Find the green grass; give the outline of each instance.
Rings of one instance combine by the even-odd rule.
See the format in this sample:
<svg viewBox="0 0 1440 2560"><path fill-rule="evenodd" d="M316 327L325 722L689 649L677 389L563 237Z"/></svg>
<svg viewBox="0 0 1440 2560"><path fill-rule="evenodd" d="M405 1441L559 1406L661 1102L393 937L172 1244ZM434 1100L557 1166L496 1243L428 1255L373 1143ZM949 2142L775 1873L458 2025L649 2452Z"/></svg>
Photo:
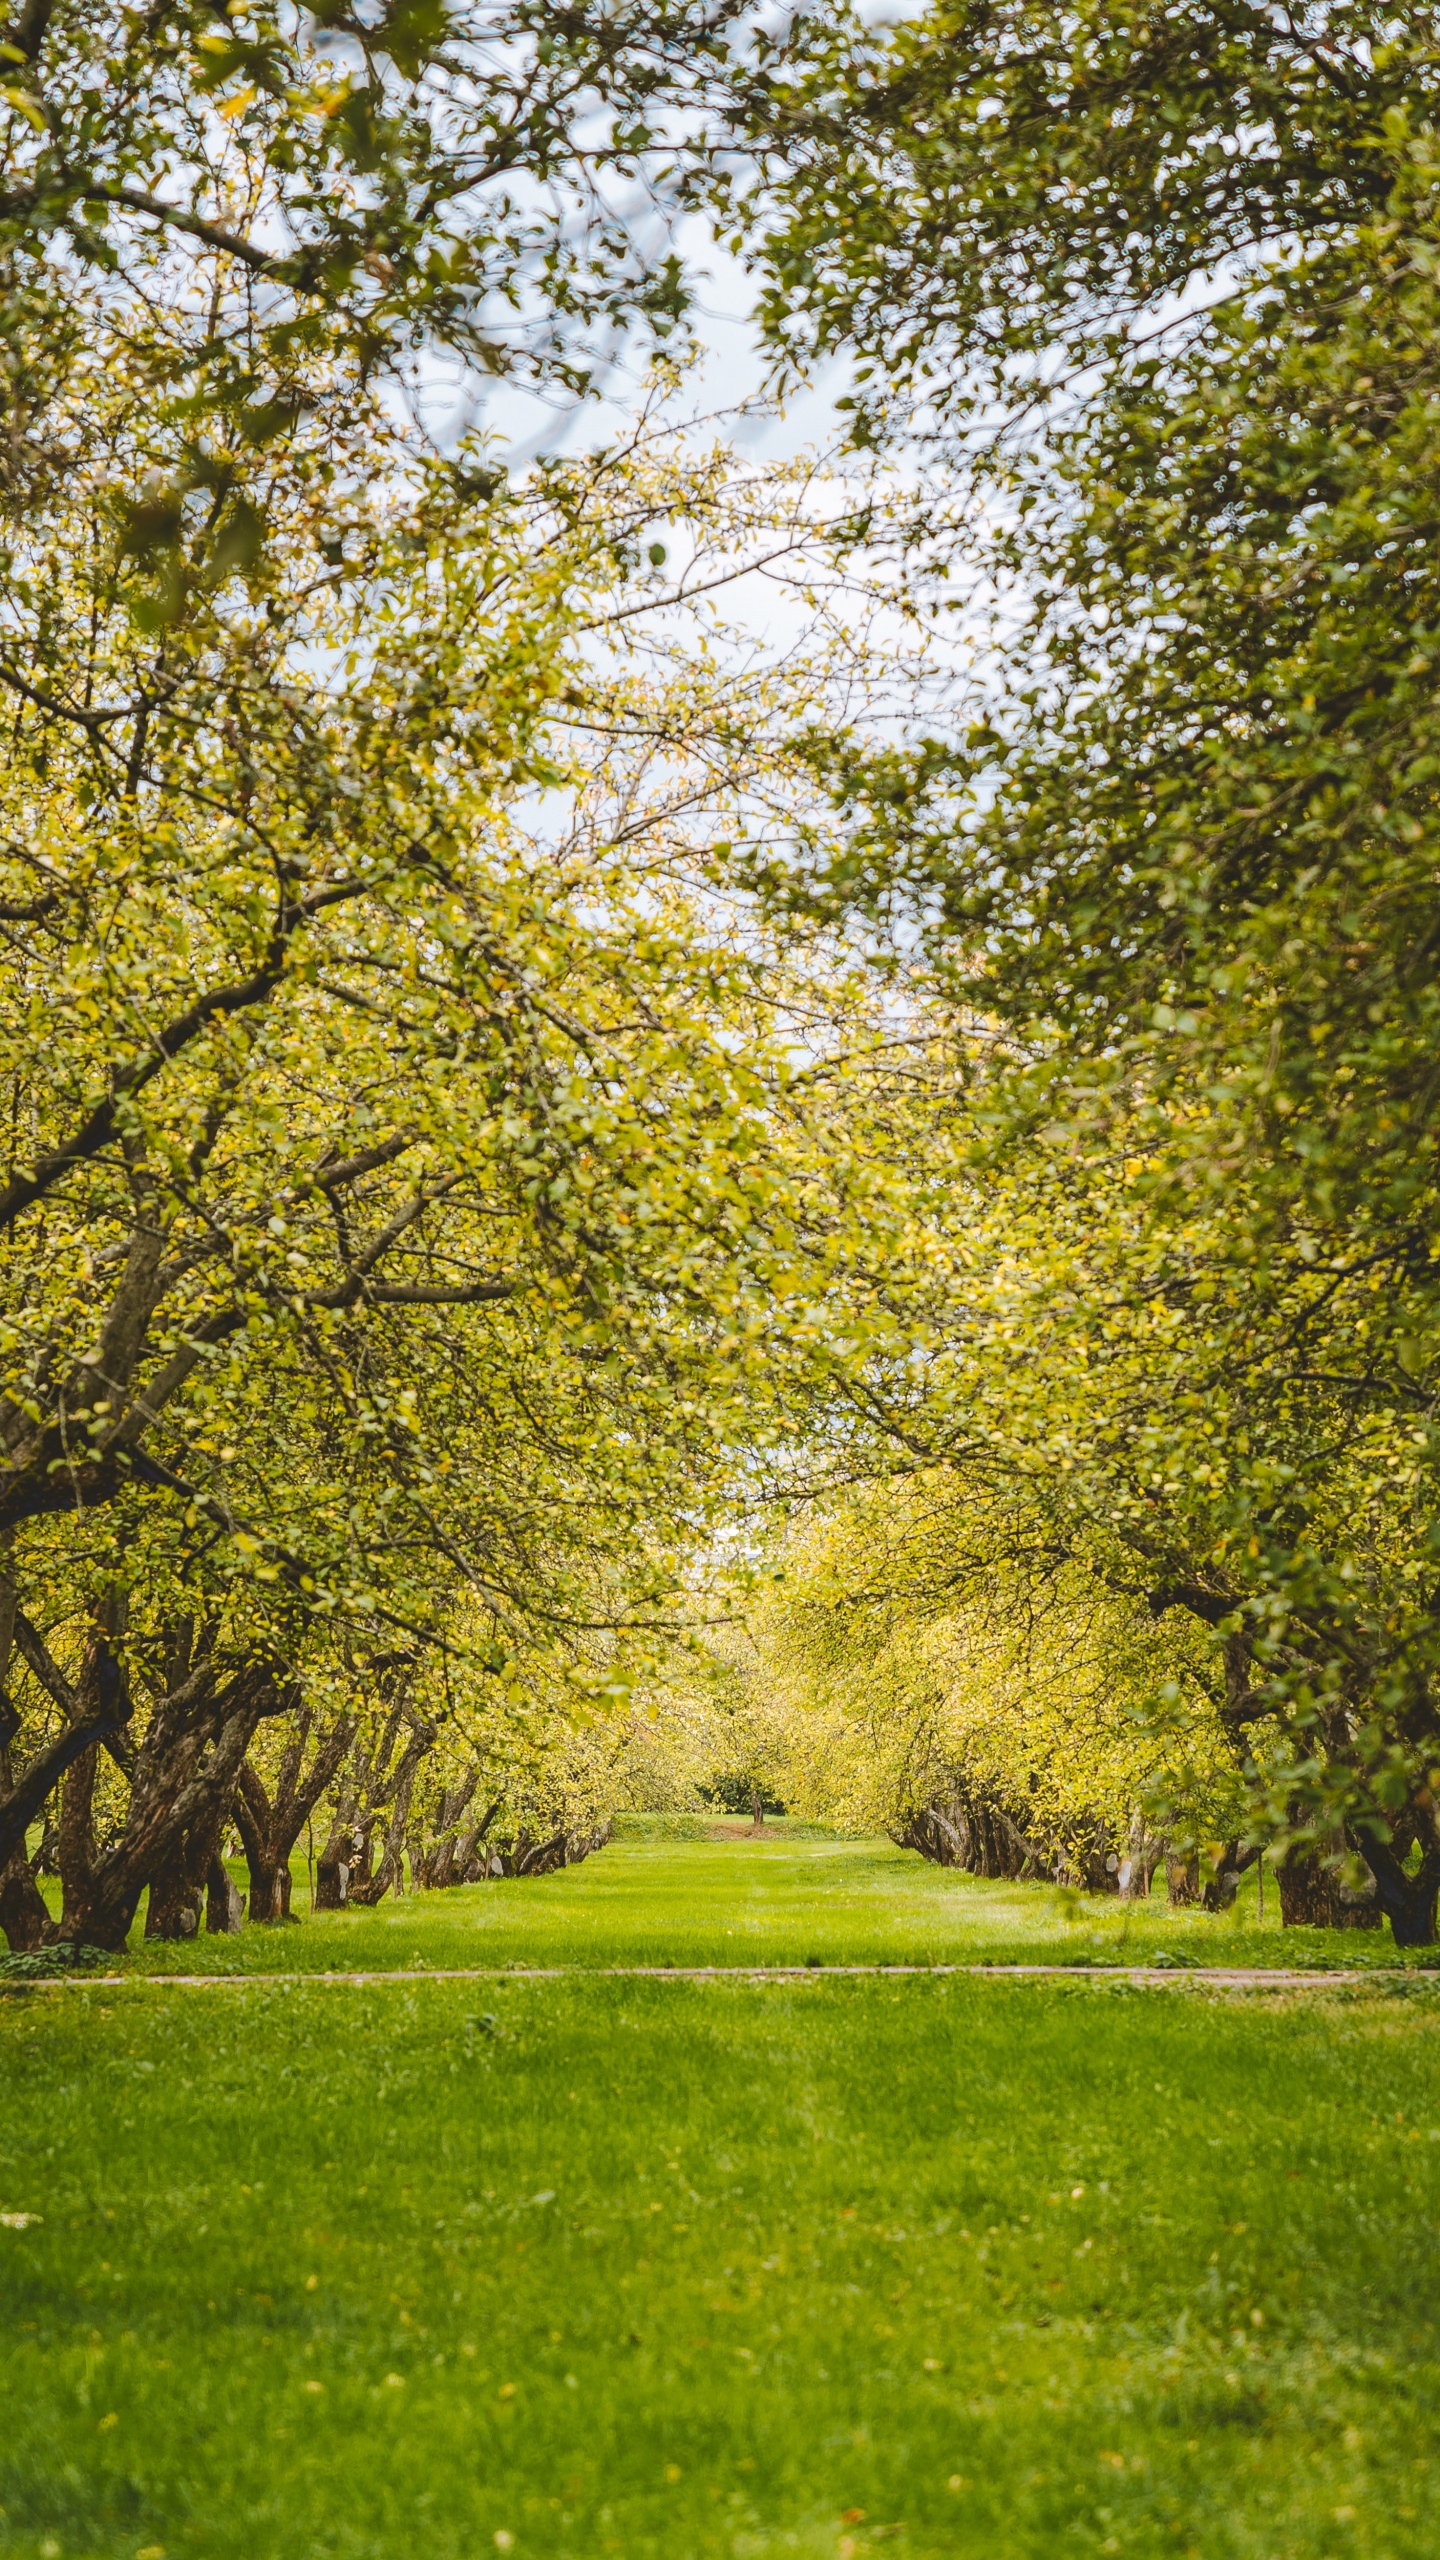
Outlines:
<svg viewBox="0 0 1440 2560"><path fill-rule="evenodd" d="M986 1963L1144 1963L1161 1950L1189 1964L1319 1966L1393 1965L1398 1959L1388 1931L1281 1931L1273 1881L1266 1894L1266 1927L1257 1927L1255 1877L1247 1874L1235 1910L1222 1918L1169 1907L1163 1897L1133 1905L1032 1884L1003 1885L932 1867L885 1840L789 1834L777 1823L770 1838L684 1841L625 1837L575 1868L536 1880L509 1880L385 1902L372 1912L309 1915L304 1865L297 1860L295 1902L302 1924L247 1931L237 1939L146 1945L137 1927L132 1939L133 1960L147 1970L259 1971L632 1964L802 1964L813 1955L825 1962Z"/></svg>
<svg viewBox="0 0 1440 2560"><path fill-rule="evenodd" d="M1052 2560L1113 2552L1241 2560L1428 2553L1440 2433L1440 2324L1432 2257L1440 2184L1440 1987L1384 1975L1363 1989L1235 1995L1090 1983L827 1977L792 1982L566 1979L291 1986L258 1978L195 1993L135 1983L37 1988L0 2000L0 2210L42 2218L0 2228L6 2428L0 2450L0 2546L29 2560L401 2560L574 2555L576 2560L843 2560L887 2548L923 2560ZM833 1931L849 1952L920 1925L889 1852L631 1847L538 1886L482 1890L441 1932L497 1928L516 1957L527 1889L557 1948L614 1860L595 1935L611 1949L689 1926L688 1953L741 1922L771 1952ZM1011 1898L937 1877L937 1917Z"/></svg>

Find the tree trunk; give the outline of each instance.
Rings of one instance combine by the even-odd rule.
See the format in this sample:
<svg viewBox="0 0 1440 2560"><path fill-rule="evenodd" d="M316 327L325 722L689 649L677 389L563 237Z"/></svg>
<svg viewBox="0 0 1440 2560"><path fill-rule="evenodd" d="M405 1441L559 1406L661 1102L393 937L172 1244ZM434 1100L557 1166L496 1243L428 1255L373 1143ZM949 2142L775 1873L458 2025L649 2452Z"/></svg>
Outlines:
<svg viewBox="0 0 1440 2560"><path fill-rule="evenodd" d="M1440 1848L1428 1847L1416 1872L1410 1875L1390 1845L1356 1832L1353 1843L1374 1876L1376 1895L1376 1925L1381 1912L1389 1919L1396 1946L1417 1947L1435 1944L1437 1936L1437 1903L1440 1899Z"/></svg>
<svg viewBox="0 0 1440 2560"><path fill-rule="evenodd" d="M11 1747L21 1725L7 1690L17 1604L14 1584L9 1569L9 1540L0 1547L0 1807L14 1807L17 1820L5 1830L18 1829L18 1836L8 1853L0 1849L0 1927L12 1952L29 1952L55 1941L59 1931L39 1888L36 1861L26 1851L29 1794L20 1799Z"/></svg>
<svg viewBox="0 0 1440 2560"><path fill-rule="evenodd" d="M56 1942L60 1931L41 1893L32 1864L22 1849L15 1853L0 1872L0 1927L12 1952L26 1952Z"/></svg>
<svg viewBox="0 0 1440 2560"><path fill-rule="evenodd" d="M317 1912L343 1908L348 1900L348 1890L351 1870L349 1858L328 1846L317 1862L315 1889L312 1908ZM348 1835L341 1845L341 1849L349 1849Z"/></svg>
<svg viewBox="0 0 1440 2560"><path fill-rule="evenodd" d="M488 1872L518 1878L534 1878L583 1861L606 1843L612 1834L608 1819L583 1832L573 1831L563 1824L553 1832L532 1833L523 1829L516 1835L508 1851L488 1857Z"/></svg>
<svg viewBox="0 0 1440 2560"><path fill-rule="evenodd" d="M1206 1911L1221 1913L1233 1907L1241 1876L1261 1855L1258 1845L1242 1850L1238 1838L1225 1844L1204 1888L1202 1898Z"/></svg>
<svg viewBox="0 0 1440 2560"><path fill-rule="evenodd" d="M331 1830L317 1865L315 1909L336 1909L352 1903L366 1908L380 1900L398 1876L403 1890L403 1840L417 1767L436 1739L436 1727L411 1715L402 1697L391 1703L383 1726L373 1743L357 1750L341 1793ZM393 1807L389 1838L378 1875L374 1867L374 1836L387 1807ZM402 1660L387 1666L392 1681L405 1677L411 1666ZM408 1738L397 1762L395 1750L408 1725Z"/></svg>
<svg viewBox="0 0 1440 2560"><path fill-rule="evenodd" d="M286 1917L284 1885L289 1879L288 1866L282 1869L267 1858L248 1856L247 1861L249 1880L248 1909L253 1924L264 1925L280 1921Z"/></svg>
<svg viewBox="0 0 1440 2560"><path fill-rule="evenodd" d="M1197 1852L1183 1855L1167 1849L1164 1860L1166 1869L1168 1899L1172 1906L1182 1907L1194 1905L1200 1898L1199 1860Z"/></svg>
<svg viewBox="0 0 1440 2560"><path fill-rule="evenodd" d="M258 1925L286 1922L291 1916L292 1875L288 1860L278 1864L271 1856L247 1851L247 1865L249 1877L248 1909L251 1920Z"/></svg>
<svg viewBox="0 0 1440 2560"><path fill-rule="evenodd" d="M1334 1863L1340 1842L1329 1848L1306 1839L1292 1847L1277 1869L1283 1927L1310 1926L1337 1929L1379 1927L1382 1915L1379 1899L1348 1892L1342 1885ZM1431 1887L1430 1928L1434 1932L1434 1891ZM1369 1863L1368 1843L1363 1853ZM1401 1943L1427 1943L1408 1939Z"/></svg>
<svg viewBox="0 0 1440 2560"><path fill-rule="evenodd" d="M988 1795L973 1793L958 1779L949 1791L912 1810L891 1836L902 1846L912 1848L932 1862L957 1867L987 1878L1013 1880L1050 1872L1043 1853L1004 1806Z"/></svg>
<svg viewBox="0 0 1440 2560"><path fill-rule="evenodd" d="M390 1797L390 1817L380 1863L358 1886L351 1876L349 1901L373 1908L392 1888L398 1896L404 1894L404 1844L416 1774L421 1760L436 1742L436 1727L413 1719L409 1742L384 1792ZM364 1852L367 1862L371 1852L370 1833L367 1829Z"/></svg>
<svg viewBox="0 0 1440 2560"><path fill-rule="evenodd" d="M480 1821L469 1826L462 1834L458 1843L451 1881L456 1885L487 1879L492 1874L492 1853L486 1842L492 1825L503 1808L503 1797L493 1801Z"/></svg>
<svg viewBox="0 0 1440 2560"><path fill-rule="evenodd" d="M412 1844L412 1874L417 1887L434 1891L461 1881L462 1843L473 1845L474 1829L462 1834L460 1824L473 1797L479 1778L479 1767L473 1764L454 1787L442 1787L429 1834L421 1823Z"/></svg>
<svg viewBox="0 0 1440 2560"><path fill-rule="evenodd" d="M1117 1870L1117 1885L1121 1899L1136 1900L1149 1898L1153 1873L1161 1855L1160 1844L1148 1832L1143 1820L1137 1815L1132 1818L1126 1848Z"/></svg>
<svg viewBox="0 0 1440 2560"><path fill-rule="evenodd" d="M150 1879L144 1937L148 1939L174 1940L193 1938L199 1932L202 1888L190 1878L183 1841Z"/></svg>
<svg viewBox="0 0 1440 2560"><path fill-rule="evenodd" d="M221 1857L217 1854L211 1862L206 1881L206 1927L209 1934L238 1934L243 1926L247 1899L235 1885Z"/></svg>
<svg viewBox="0 0 1440 2560"><path fill-rule="evenodd" d="M517 1844L513 1873L518 1876L534 1876L548 1873L568 1864L568 1845L566 1833L563 1828L548 1837Z"/></svg>
<svg viewBox="0 0 1440 2560"><path fill-rule="evenodd" d="M963 1810L957 1805L932 1804L913 1811L903 1829L891 1834L898 1846L910 1848L932 1863L964 1870L971 1866L973 1851L971 1829Z"/></svg>
<svg viewBox="0 0 1440 2560"><path fill-rule="evenodd" d="M262 1716L292 1711L298 1694L264 1665L248 1665L219 1689L213 1663L207 1655L158 1706L134 1763L130 1803L121 1835L101 1853L95 1848L91 1815L95 1772L82 1761L71 1771L61 1809L60 1860L65 1898L60 1934L63 1939L117 1949L125 1943L143 1886L158 1878L157 1914L164 1918L170 1878L181 1873L192 1890L203 1883L218 1847L244 1757ZM173 1899L176 1915L182 1909L177 1890Z"/></svg>
<svg viewBox="0 0 1440 2560"><path fill-rule="evenodd" d="M147 1938L174 1940L198 1936L216 1868L223 1874L219 1853L231 1809L233 1781L220 1785L212 1784L200 1792L192 1819L183 1827L172 1825L166 1845L158 1854L151 1873L145 1932Z"/></svg>
<svg viewBox="0 0 1440 2560"><path fill-rule="evenodd" d="M1310 1926L1326 1927L1333 1926L1336 1896L1332 1877L1324 1870L1319 1850L1309 1843L1292 1847L1276 1870L1283 1927Z"/></svg>
<svg viewBox="0 0 1440 2560"><path fill-rule="evenodd" d="M103 1741L115 1749L133 1710L123 1673L106 1639L124 1620L124 1597L111 1589L100 1603L78 1690L73 1687L50 1655L43 1638L19 1608L7 1561L0 1575L0 1738L4 1742L7 1779L0 1801L0 1867L22 1848L30 1825L87 1750ZM36 1680L62 1713L65 1728L43 1745L18 1777L12 1772L8 1748L20 1726L4 1683L13 1646L18 1648Z"/></svg>
<svg viewBox="0 0 1440 2560"><path fill-rule="evenodd" d="M303 1756L313 1727L314 1709L307 1706L301 1713L295 1733L282 1753L273 1800L259 1772L247 1761L241 1771L234 1812L249 1870L249 1914L257 1924L281 1923L291 1918L291 1854L322 1793L335 1777L353 1743L358 1721L353 1715L342 1717L319 1741L308 1771Z"/></svg>

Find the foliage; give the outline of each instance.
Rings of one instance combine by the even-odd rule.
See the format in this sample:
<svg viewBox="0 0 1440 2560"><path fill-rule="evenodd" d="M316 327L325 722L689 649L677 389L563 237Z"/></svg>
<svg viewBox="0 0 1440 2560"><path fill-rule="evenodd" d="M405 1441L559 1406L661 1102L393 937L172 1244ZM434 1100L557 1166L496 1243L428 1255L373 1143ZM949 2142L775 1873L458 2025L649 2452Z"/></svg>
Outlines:
<svg viewBox="0 0 1440 2560"><path fill-rule="evenodd" d="M1026 1541L1015 1488L983 1505L965 1478L937 1474L874 1489L796 1523L754 1617L761 1676L784 1712L787 1785L794 1800L857 1828L903 1829L914 1814L959 1779L1010 1809L1035 1857L1053 1871L1083 1870L1097 1834L1122 1847L1133 1825L1162 1824L1183 1844L1228 1835L1244 1816L1238 1769L1211 1690L1204 1646L1110 1587L1089 1561L1065 1554L1037 1517ZM1166 1727L1155 1713L1162 1689L1182 1705Z"/></svg>
<svg viewBox="0 0 1440 2560"><path fill-rule="evenodd" d="M355 581L323 560L334 492L283 491L294 555L230 614L201 613L156 701L122 606L95 631L108 569L66 582L64 562L92 493L74 490L33 542L24 592L45 597L46 676L67 702L103 690L131 735L31 704L13 737L9 1019L15 1171L4 1208L21 1257L6 1363L15 1424L4 1503L11 1524L148 1479L147 1441L158 1426L203 1533L333 1608L365 1573L364 1487L380 1464L373 1532L398 1552L446 1476L454 1559L474 1540L490 1550L493 1603L524 1591L524 1545L565 1513L560 1450L581 1445L601 1469L642 1466L635 1427L647 1367L665 1373L649 1440L704 1438L707 1400L673 1392L688 1340L746 1345L745 1391L760 1387L763 1317L797 1282L770 1105L784 1067L756 953L705 918L710 835L762 786L783 825L783 702L758 678L719 721L714 671L674 659L648 688L637 665L586 674L582 633L650 602L654 572L629 570L636 528L658 517L686 522L710 576L738 575L759 542L810 552L803 486L774 504L706 457L693 472L660 431L649 448L543 473L527 491L477 503L460 472L418 467L408 491L352 492ZM527 1440L531 1523L507 1575L484 1501L501 1451ZM527 1420L527 1371L545 1378L544 1446ZM264 1447L252 1418L279 1405L289 1437ZM723 1410L726 1357L702 1357ZM466 1424L490 1445L461 1467ZM318 1482L302 1443L325 1447Z"/></svg>
<svg viewBox="0 0 1440 2560"><path fill-rule="evenodd" d="M372 401L269 454L267 548L238 562L201 509L165 616L154 616L154 562L132 558L119 496L153 427L123 367L75 396L73 468L14 533L8 560L11 641L3 1021L12 1137L4 1202L6 1447L0 1525L22 1533L11 1586L54 1643L61 1680L19 1681L32 1817L66 1766L116 1729L88 1694L113 1656L123 1725L197 1610L218 1672L263 1656L348 1713L384 1652L441 1646L516 1700L534 1663L593 1700L625 1691L591 1634L653 1616L722 1493L734 1446L789 1429L832 1357L820 1318L871 1187L839 1124L796 1095L796 1029L813 1046L859 1002L827 954L777 944L736 895L731 851L809 824L809 729L830 688L866 692L865 647L838 607L854 580L856 493L801 464L757 482L717 448L691 450L658 401L624 445L502 484L469 453L441 463ZM799 627L733 675L720 597L757 570L796 597ZM86 1634L107 1592L103 1651ZM684 556L669 578L660 526Z"/></svg>
<svg viewBox="0 0 1440 2560"><path fill-rule="evenodd" d="M1425 127L1440 93L1432 17L1403 4L1381 16L1363 0L1325 0L1283 17L1243 0L1195 0L1181 15L1140 0L1086 0L1062 16L1039 0L941 0L900 22L864 22L844 4L810 11L774 56L749 105L761 176L737 189L736 206L755 225L768 283L762 311L768 332L802 366L838 348L856 352L863 432L889 433L895 396L917 395L949 421L989 426L1014 403L1034 426L1056 388L1081 401L1130 363L1154 326L1203 294L1203 306L1298 251L1297 269L1389 211L1388 146Z"/></svg>
<svg viewBox="0 0 1440 2560"><path fill-rule="evenodd" d="M0 459L0 685L12 707L0 796L0 1054L9 1124L0 1218L0 1680L0 1893L7 1930L45 1934L36 1867L62 1871L67 1936L121 1942L144 1882L164 1928L186 1925L233 1803L262 1904L284 1887L288 1838L332 1782L332 1744L366 1759L362 1834L386 1817L381 1876L397 1874L419 1759L490 1681L481 1759L530 1690L535 1756L580 1782L555 1696L623 1697L596 1631L653 1618L713 1509L735 1440L787 1428L810 1388L835 1261L835 1181L789 1097L796 1035L850 1004L828 963L793 962L738 899L733 849L809 828L809 735L832 693L868 689L837 596L874 507L801 466L760 479L680 440L652 401L617 446L511 478L462 420L430 433L432 406L503 372L578 393L629 331L665 335L686 299L665 232L685 157L735 70L725 8L538 15L527 6L116 11L30 0L7 29L0 109L0 253L6 428ZM749 577L783 589L791 629L734 673L715 597ZM30 1857L25 1835L64 1780L62 1814Z"/></svg>
<svg viewBox="0 0 1440 2560"><path fill-rule="evenodd" d="M903 757L835 759L856 833L818 897L891 915L928 943L964 1018L1004 1028L974 1080L978 1149L1057 1216L1058 1252L1027 1230L1028 1312L993 1338L989 1378L1012 1402L998 1437L1036 1452L1038 1400L1080 1546L1150 1557L1152 1593L1234 1640L1235 1726L1250 1736L1256 1820L1364 1852L1398 1931L1430 1935L1439 1880L1434 1345L1436 1330L1434 887L1435 74L1429 15L1324 5L1294 20L1251 9L936 8L891 30L824 18L775 80L786 151L772 236L771 326L794 347L851 345L861 359L856 435L880 437L906 417L963 457L971 480L968 608L997 600L971 722ZM929 1446L957 1428L942 1401Z"/></svg>
<svg viewBox="0 0 1440 2560"><path fill-rule="evenodd" d="M185 460L160 487L125 481L131 531L174 568L181 557L175 517L188 490L207 482L227 509L234 552L252 554L263 532L249 475L266 476L270 448L380 374L414 385L444 352L482 375L515 372L577 386L632 328L672 328L685 299L662 216L675 191L663 120L704 109L724 70L728 11L648 6L555 15L481 0L396 0L379 12L328 4L298 13L266 0L221 14L195 0L167 0L160 9L104 8L83 0L24 0L8 28L0 109L0 267L12 469L21 488L56 465L36 424L70 367L122 347L143 399L179 433ZM646 197L659 226L635 219Z"/></svg>
<svg viewBox="0 0 1440 2560"><path fill-rule="evenodd" d="M104 1968L114 1960L102 1949L63 1943L0 1957L0 1979L19 1982L59 1978L78 1972L94 1972Z"/></svg>

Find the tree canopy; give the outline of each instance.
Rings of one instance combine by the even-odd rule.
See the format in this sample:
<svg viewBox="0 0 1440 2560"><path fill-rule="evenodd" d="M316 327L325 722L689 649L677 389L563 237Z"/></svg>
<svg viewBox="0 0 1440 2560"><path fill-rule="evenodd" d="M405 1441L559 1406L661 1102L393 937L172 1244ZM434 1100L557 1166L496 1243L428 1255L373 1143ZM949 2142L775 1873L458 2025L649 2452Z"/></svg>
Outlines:
<svg viewBox="0 0 1440 2560"><path fill-rule="evenodd" d="M825 4L775 32L723 7L545 13L516 9L21 11L6 39L0 241L8 393L0 481L0 917L7 1138L0 1243L8 1716L0 1811L17 1927L39 1927L32 1825L68 1769L60 1858L76 1928L124 1933L141 1881L191 1911L226 1808L244 1801L260 1897L314 1774L371 1887L422 1808L421 1865L455 1864L470 1804L502 1760L530 1811L587 1811L557 1700L623 1696L670 1631L683 1555L780 1500L793 1515L794 1608L768 1620L773 1678L852 1748L844 1679L875 1682L869 1802L906 1814L896 1734L1000 1793L1008 1822L1073 1866L1116 1821L1278 1855L1320 1895L1366 1866L1400 1937L1429 1938L1440 1880L1435 903L1436 41L1423 11L941 5L886 26ZM779 376L846 358L847 462L761 467L675 434L659 391L608 444L510 472L464 411L487 371L581 390L627 331L664 335L686 308L668 217L706 198L751 262ZM551 1738L535 1762L497 1737L513 1710ZM782 585L780 614L744 620L761 579Z"/></svg>
<svg viewBox="0 0 1440 2560"><path fill-rule="evenodd" d="M1426 12L935 8L892 29L830 14L774 77L767 325L793 361L848 348L858 441L912 434L967 474L961 614L981 645L971 714L897 760L836 759L837 785L857 822L837 872L777 889L894 920L968 1018L995 1027L972 1078L976 1148L1044 1212L997 1242L984 1329L958 1280L952 1323L975 1347L963 1411L989 1452L1050 1449L1039 1463L1086 1552L1146 1558L1155 1606L1187 1608L1231 1651L1257 1811L1365 1854L1400 1931L1430 1932L1440 1868L1436 1720L1434 879L1435 37ZM965 1438L945 1384L929 1446ZM1284 1735L1278 1783L1263 1742Z"/></svg>

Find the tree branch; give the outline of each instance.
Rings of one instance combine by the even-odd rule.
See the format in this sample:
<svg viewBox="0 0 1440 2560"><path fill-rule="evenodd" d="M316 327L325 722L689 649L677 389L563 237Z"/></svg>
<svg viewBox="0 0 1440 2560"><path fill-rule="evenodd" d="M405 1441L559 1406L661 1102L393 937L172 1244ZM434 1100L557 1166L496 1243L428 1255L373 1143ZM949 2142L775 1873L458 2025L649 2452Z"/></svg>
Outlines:
<svg viewBox="0 0 1440 2560"><path fill-rule="evenodd" d="M200 998L155 1035L151 1051L112 1072L111 1091L93 1107L65 1144L40 1159L32 1171L18 1176L0 1194L0 1228L6 1228L47 1193L76 1164L96 1156L115 1136L120 1103L141 1091L213 1022L265 1002L282 980L287 949L295 933L323 909L364 893L364 882L347 881L311 893L280 911L265 962L248 977Z"/></svg>
<svg viewBox="0 0 1440 2560"><path fill-rule="evenodd" d="M255 247L240 235L141 190L112 183L101 183L84 190L93 199L114 203L153 218L165 226L182 231L208 245L236 257L257 274L276 274L289 263Z"/></svg>

